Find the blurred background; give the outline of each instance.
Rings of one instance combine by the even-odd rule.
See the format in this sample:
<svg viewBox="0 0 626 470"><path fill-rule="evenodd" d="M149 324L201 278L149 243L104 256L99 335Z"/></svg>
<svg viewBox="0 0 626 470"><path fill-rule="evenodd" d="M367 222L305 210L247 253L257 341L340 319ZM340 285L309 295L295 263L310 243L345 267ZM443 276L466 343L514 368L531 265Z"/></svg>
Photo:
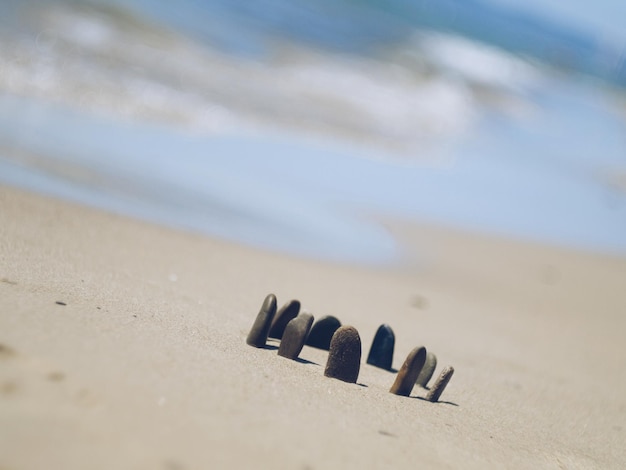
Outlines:
<svg viewBox="0 0 626 470"><path fill-rule="evenodd" d="M335 260L373 263L390 262L400 253L393 238L376 220L395 218L618 255L626 255L626 4L618 0L560 2L556 0L314 0L185 0L162 2L155 0L0 0L0 182L136 217L283 252Z"/></svg>

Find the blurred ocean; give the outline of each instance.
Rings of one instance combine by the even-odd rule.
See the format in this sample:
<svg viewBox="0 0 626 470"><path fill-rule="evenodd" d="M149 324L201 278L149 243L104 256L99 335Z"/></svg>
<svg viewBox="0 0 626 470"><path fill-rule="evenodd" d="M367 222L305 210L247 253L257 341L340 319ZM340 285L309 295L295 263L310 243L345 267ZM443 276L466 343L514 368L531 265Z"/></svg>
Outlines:
<svg viewBox="0 0 626 470"><path fill-rule="evenodd" d="M400 255L393 239L376 220L382 217L394 217L626 256L626 27L626 3L613 0L582 2L491 0L334 0L185 0L162 2L155 0L0 0L0 182L78 201L125 214L288 253L356 262L387 262Z"/></svg>

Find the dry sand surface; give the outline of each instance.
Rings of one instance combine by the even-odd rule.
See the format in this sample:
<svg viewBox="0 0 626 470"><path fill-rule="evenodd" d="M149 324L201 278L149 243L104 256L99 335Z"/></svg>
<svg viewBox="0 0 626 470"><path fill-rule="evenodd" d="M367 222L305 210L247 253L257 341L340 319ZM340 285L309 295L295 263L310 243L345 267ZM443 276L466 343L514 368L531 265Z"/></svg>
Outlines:
<svg viewBox="0 0 626 470"><path fill-rule="evenodd" d="M402 266L375 268L347 266L291 258L136 221L6 188L0 188L0 469L157 469L170 470L223 468L321 469L338 468L484 468L624 469L626 464L626 260L458 233L430 227L393 227L408 248ZM357 385L323 377L327 352L305 347L298 362L277 357L274 340L266 350L249 347L244 341L265 296L273 291L281 304L295 297L317 317L331 313L359 330L363 343L363 362ZM364 364L374 332L381 323L389 323L397 333L394 366L398 369L413 346L424 345L439 357L438 373L447 364L457 369L439 404L423 400L426 390L415 388L410 398L387 393L395 374Z"/></svg>

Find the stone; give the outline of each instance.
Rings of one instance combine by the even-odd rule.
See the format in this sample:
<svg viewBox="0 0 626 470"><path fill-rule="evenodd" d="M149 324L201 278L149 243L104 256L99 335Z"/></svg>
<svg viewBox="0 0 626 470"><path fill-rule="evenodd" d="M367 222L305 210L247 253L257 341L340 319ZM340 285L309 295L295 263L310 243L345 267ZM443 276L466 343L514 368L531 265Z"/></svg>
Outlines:
<svg viewBox="0 0 626 470"><path fill-rule="evenodd" d="M279 339L281 339L286 326L290 321L298 316L300 309L300 302L297 300L292 300L281 307L276 314L272 323L269 333L269 337Z"/></svg>
<svg viewBox="0 0 626 470"><path fill-rule="evenodd" d="M331 341L332 338L337 329L341 327L341 323L335 316L324 316L317 321L312 327L306 342L307 345L320 349L329 350Z"/></svg>
<svg viewBox="0 0 626 470"><path fill-rule="evenodd" d="M276 298L274 294L269 294L265 299L246 340L247 344L259 348L265 347L272 321L276 312Z"/></svg>
<svg viewBox="0 0 626 470"><path fill-rule="evenodd" d="M437 363L437 359L435 353L427 352L426 360L424 365L416 381L416 385L418 385L425 388L432 376L436 368Z"/></svg>
<svg viewBox="0 0 626 470"><path fill-rule="evenodd" d="M427 352L425 347L416 347L410 352L397 375L395 380L389 391L394 394L404 396L409 396L415 384L417 378L426 360Z"/></svg>
<svg viewBox="0 0 626 470"><path fill-rule="evenodd" d="M382 324L378 329L373 340L367 360L367 363L386 370L391 370L395 343L395 336L391 327L386 324Z"/></svg>
<svg viewBox="0 0 626 470"><path fill-rule="evenodd" d="M334 378L349 383L356 383L360 371L361 349L361 340L358 332L353 326L342 326L336 330L331 339L328 358L324 373L326 377Z"/></svg>
<svg viewBox="0 0 626 470"><path fill-rule="evenodd" d="M284 330L278 351L278 355L284 357L295 360L299 355L304 345L314 320L313 316L309 313L303 312L288 322Z"/></svg>
<svg viewBox="0 0 626 470"><path fill-rule="evenodd" d="M452 376L454 372L454 368L451 366L447 366L441 373L437 380L426 397L426 399L432 402L437 402L445 389Z"/></svg>

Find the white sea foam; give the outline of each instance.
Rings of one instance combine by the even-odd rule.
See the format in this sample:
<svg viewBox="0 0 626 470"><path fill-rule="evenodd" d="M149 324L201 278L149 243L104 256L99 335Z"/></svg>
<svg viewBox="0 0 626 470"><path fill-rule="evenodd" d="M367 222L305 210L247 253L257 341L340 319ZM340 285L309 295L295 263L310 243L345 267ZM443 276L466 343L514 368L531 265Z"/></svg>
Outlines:
<svg viewBox="0 0 626 470"><path fill-rule="evenodd" d="M525 61L495 47L468 40L458 36L431 33L426 35L420 35L419 45L423 52L432 62L448 72L456 74L466 80L483 85L501 88L505 90L518 91L527 89L536 84L540 77L537 68Z"/></svg>

